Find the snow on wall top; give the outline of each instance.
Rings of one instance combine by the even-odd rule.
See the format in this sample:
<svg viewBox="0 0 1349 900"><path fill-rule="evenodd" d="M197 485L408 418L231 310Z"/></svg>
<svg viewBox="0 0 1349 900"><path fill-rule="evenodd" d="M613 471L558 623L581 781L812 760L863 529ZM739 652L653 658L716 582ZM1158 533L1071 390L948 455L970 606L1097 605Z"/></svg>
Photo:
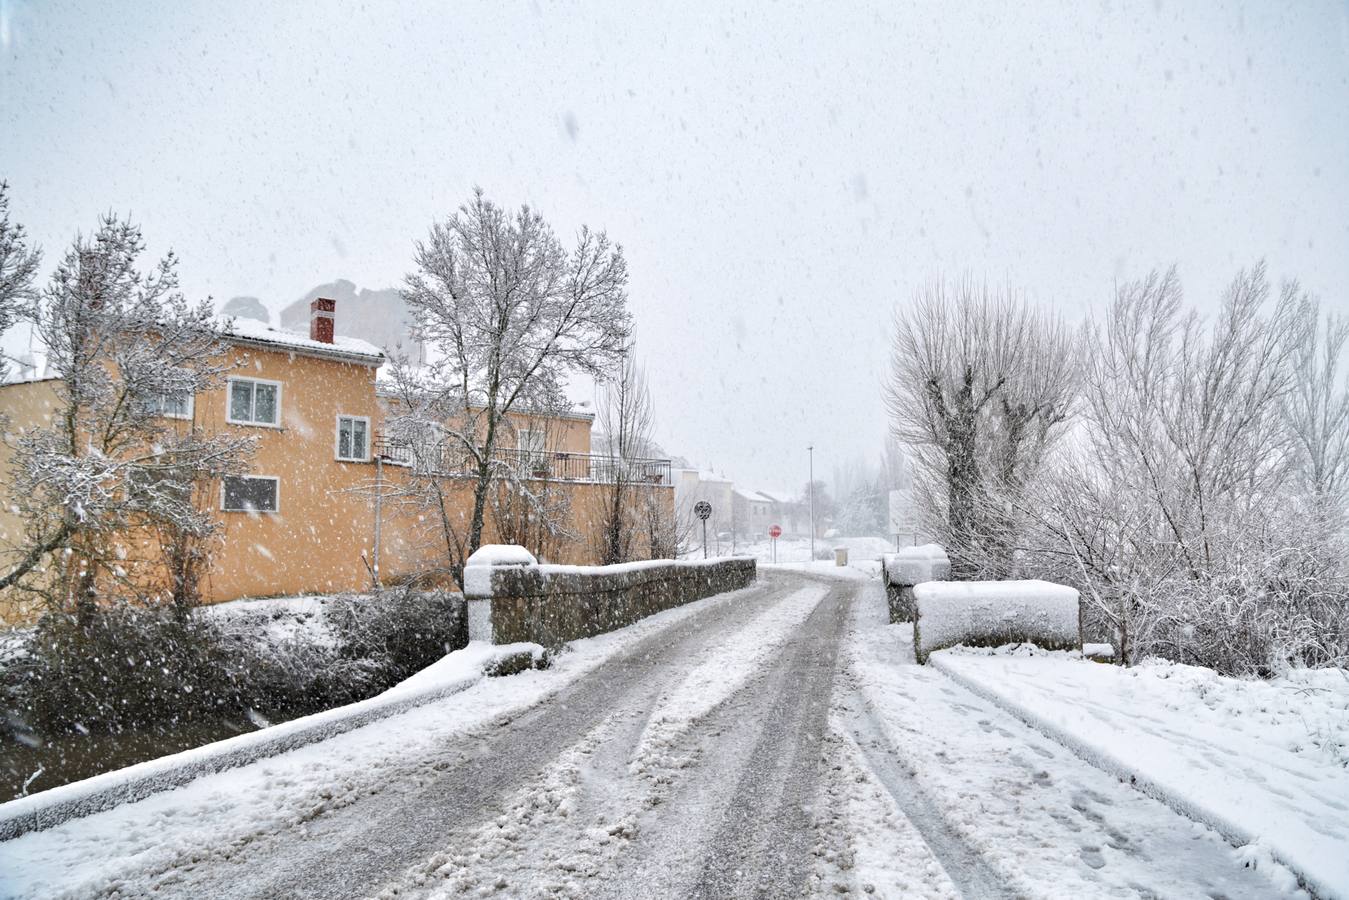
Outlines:
<svg viewBox="0 0 1349 900"><path fill-rule="evenodd" d="M465 565L469 567L475 566L536 565L538 560L524 546L516 545L485 544L468 557Z"/></svg>
<svg viewBox="0 0 1349 900"><path fill-rule="evenodd" d="M1079 592L1074 588L1041 580L1021 580L1017 581L995 581L929 582L914 587L915 598L936 601L957 601L980 600L1015 602L1056 601L1070 601L1076 605Z"/></svg>
<svg viewBox="0 0 1349 900"><path fill-rule="evenodd" d="M493 592L491 579L493 567L502 566L537 566L537 559L525 548L519 545L486 544L481 546L466 560L462 584L465 596L471 599L491 598ZM470 608L470 639L474 637L475 624L474 617L474 610Z"/></svg>
<svg viewBox="0 0 1349 900"><path fill-rule="evenodd" d="M1079 594L1074 588L1038 580L1014 581L925 582L913 587L917 615L915 623L915 651L919 662L924 662L929 652L963 643L972 646L997 646L1005 643L1029 641L1047 649L1080 648Z"/></svg>
<svg viewBox="0 0 1349 900"><path fill-rule="evenodd" d="M340 336L335 336L331 344L311 339L307 335L275 327L256 320L236 317L218 317L216 320L222 339L228 340L232 338L244 341L275 345L304 353L351 358L371 364L381 364L385 356L379 348L362 339Z"/></svg>
<svg viewBox="0 0 1349 900"><path fill-rule="evenodd" d="M903 548L896 552L884 555L884 568L890 584L908 586L922 583L950 579L950 563L946 552L942 546L937 544L927 544L919 546Z"/></svg>

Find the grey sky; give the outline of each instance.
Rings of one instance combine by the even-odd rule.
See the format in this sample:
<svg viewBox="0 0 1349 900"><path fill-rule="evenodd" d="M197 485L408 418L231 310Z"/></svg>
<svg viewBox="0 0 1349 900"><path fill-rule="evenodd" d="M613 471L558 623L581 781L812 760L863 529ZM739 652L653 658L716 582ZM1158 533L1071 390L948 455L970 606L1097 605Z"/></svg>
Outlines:
<svg viewBox="0 0 1349 900"><path fill-rule="evenodd" d="M400 283L415 239L480 184L500 203L532 202L565 234L583 222L608 229L629 252L633 308L667 447L759 487L795 489L805 481L805 444L817 444L817 473L850 456L878 453L885 426L879 394L892 307L930 277L968 272L1013 285L1074 315L1107 299L1113 281L1176 261L1192 299L1208 300L1239 267L1265 257L1275 278L1297 276L1328 304L1349 310L1349 11L1347 4L1113 4L956 11L943 4L667 4L429 4L386 12L382 5L271 3L64 4L0 0L0 176L11 182L12 211L54 259L73 234L108 208L135 216L156 253L175 248L189 295L257 294L275 310L316 284L342 276L372 289Z"/></svg>

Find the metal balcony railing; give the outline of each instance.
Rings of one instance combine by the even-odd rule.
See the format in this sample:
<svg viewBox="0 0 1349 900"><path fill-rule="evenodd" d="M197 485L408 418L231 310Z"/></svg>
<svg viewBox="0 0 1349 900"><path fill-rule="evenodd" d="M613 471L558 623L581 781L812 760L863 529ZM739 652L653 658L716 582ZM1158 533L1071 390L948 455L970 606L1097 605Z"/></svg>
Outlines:
<svg viewBox="0 0 1349 900"><path fill-rule="evenodd" d="M519 477L529 479L573 482L614 483L621 479L624 483L666 486L672 485L670 459L622 458L607 455L497 448L494 452L493 461ZM375 441L374 451L385 463L412 468L427 474L451 477L477 474L470 457L442 443L420 447L380 438Z"/></svg>

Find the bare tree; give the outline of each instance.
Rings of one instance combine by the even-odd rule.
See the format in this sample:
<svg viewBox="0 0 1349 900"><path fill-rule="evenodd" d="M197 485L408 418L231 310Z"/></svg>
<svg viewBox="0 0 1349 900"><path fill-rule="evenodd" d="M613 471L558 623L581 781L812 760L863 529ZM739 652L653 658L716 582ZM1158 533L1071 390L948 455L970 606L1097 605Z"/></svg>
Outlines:
<svg viewBox="0 0 1349 900"><path fill-rule="evenodd" d="M458 580L465 558L481 545L488 498L501 464L496 452L507 416L518 408L553 408L560 400L565 379L574 372L602 378L619 360L629 338L630 318L626 305L627 268L621 249L604 234L582 228L569 254L541 216L526 206L512 214L488 201L480 189L458 212L432 227L428 239L416 245L416 271L407 277L404 295L413 318L416 337L425 343L431 360L416 377L416 401L399 413L404 417L435 416L431 421L392 423L392 430L441 428L454 457L464 459L466 472L474 478L472 511L460 544L450 549L452 572Z"/></svg>
<svg viewBox="0 0 1349 900"><path fill-rule="evenodd" d="M21 225L10 223L8 184L0 180L0 336L25 316L29 306L35 298L33 284L40 259L40 252L28 248L25 230ZM7 360L0 354L0 380L7 374Z"/></svg>
<svg viewBox="0 0 1349 900"><path fill-rule="evenodd" d="M1312 340L1316 314L1296 284L1286 284L1275 299L1261 264L1235 277L1211 322L1186 309L1174 269L1121 286L1103 320L1088 329L1085 342L1086 427L1078 454L1032 513L1041 531L1028 541L1032 564L1082 588L1086 600L1113 632L1124 659L1156 654L1236 672L1257 672L1281 659L1320 664L1345 652L1349 629L1343 607L1343 574L1319 521L1307 514L1295 484L1300 453L1306 472L1317 471L1309 458L1334 459L1335 379ZM1301 383L1312 359L1320 359L1321 385ZM1338 477L1331 466L1322 468L1324 485Z"/></svg>
<svg viewBox="0 0 1349 900"><path fill-rule="evenodd" d="M1322 319L1318 302L1304 296L1297 311L1297 332L1292 362L1294 374L1283 406L1292 441L1293 465L1303 491L1321 508L1322 515L1335 519L1340 518L1349 480L1349 381L1344 376L1341 365L1349 330L1349 318L1329 312Z"/></svg>
<svg viewBox="0 0 1349 900"><path fill-rule="evenodd" d="M651 452L654 411L644 373L629 346L614 378L603 384L597 410L598 422L603 435L602 448L613 460L604 474L605 504L601 529L601 559L606 564L625 562L634 558L634 541L640 531L646 531L650 539L649 518L655 511L646 507L636 495L647 473L640 462Z"/></svg>
<svg viewBox="0 0 1349 900"><path fill-rule="evenodd" d="M513 427L521 451L515 466L505 466L491 497L492 516L500 541L526 546L539 560L556 559L563 544L578 537L569 526L572 511L571 492L554 478L552 467L544 460L536 459L520 438L521 428ZM533 447L549 453L560 452L562 435L558 427L559 417L568 407L564 405L550 410L532 410L527 423Z"/></svg>
<svg viewBox="0 0 1349 900"><path fill-rule="evenodd" d="M179 291L172 254L146 274L135 267L144 247L139 229L108 215L91 238L76 238L29 314L48 357L49 370L56 376L57 408L50 425L28 430L14 441L8 480L12 503L26 524L24 544L13 548L0 580L0 589L15 587L38 592L58 608L91 614L99 588L109 582L140 596L146 584L133 570L147 529L165 526L200 535L212 533L215 523L191 501L193 486L241 470L252 448L252 439L211 434L160 415L167 408L219 384L228 366L217 338L209 300L192 306Z"/></svg>
<svg viewBox="0 0 1349 900"><path fill-rule="evenodd" d="M908 447L919 479L916 492L936 514L926 524L952 550L953 568L961 576L1006 574L1016 530L1016 509L1055 441L1062 435L1076 396L1075 340L1058 317L1034 310L1025 301L964 279L951 285L936 282L923 290L897 314L887 398L895 438Z"/></svg>

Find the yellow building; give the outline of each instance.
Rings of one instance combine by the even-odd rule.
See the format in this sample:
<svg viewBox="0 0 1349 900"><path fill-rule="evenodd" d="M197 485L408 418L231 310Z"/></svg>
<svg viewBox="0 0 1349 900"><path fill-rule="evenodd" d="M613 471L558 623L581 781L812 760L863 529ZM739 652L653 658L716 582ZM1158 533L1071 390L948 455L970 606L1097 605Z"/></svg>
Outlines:
<svg viewBox="0 0 1349 900"><path fill-rule="evenodd" d="M258 438L247 476L223 479L215 506L221 532L202 591L206 603L252 597L368 589L379 531L380 579L386 583L445 566L446 557L427 536L435 532L424 515L397 501L410 476L405 450L380 439L386 404L375 379L384 354L363 340L332 335L333 301L320 298L312 304L310 334L302 335L246 319L234 319L221 334L233 367L223 386L161 409L163 415L209 431L234 431ZM611 492L612 461L590 454L591 415L539 416L524 413L511 415L499 455L535 493L551 492L566 512L562 530L536 549L556 563L599 562L599 523ZM0 386L0 405L11 433L48 424L59 403L60 381L39 380ZM630 489L628 503L643 503L672 513L673 497L668 460L644 461L640 484ZM472 510L472 478L450 466L442 475L449 510L466 529ZM7 497L0 507L0 566L21 555L23 530ZM523 533L519 522L496 520L512 516L510 501L489 504L484 542ZM33 616L14 598L0 598L0 620L21 621Z"/></svg>

